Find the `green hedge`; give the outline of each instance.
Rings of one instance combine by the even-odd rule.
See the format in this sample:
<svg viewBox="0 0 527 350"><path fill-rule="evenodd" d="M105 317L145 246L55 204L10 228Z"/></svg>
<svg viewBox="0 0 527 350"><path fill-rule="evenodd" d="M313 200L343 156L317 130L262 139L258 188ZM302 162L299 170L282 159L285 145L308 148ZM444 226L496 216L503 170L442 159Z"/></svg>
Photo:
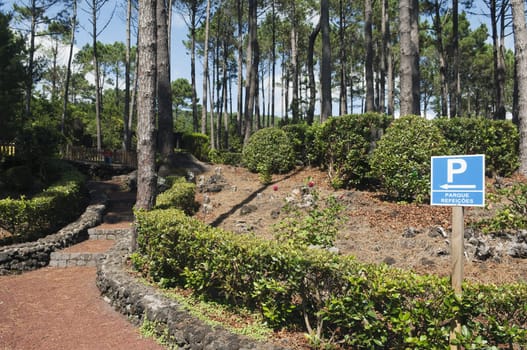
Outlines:
<svg viewBox="0 0 527 350"><path fill-rule="evenodd" d="M60 179L43 191L30 199L23 197L19 199L8 198L0 200L0 225L14 235L3 243L5 244L30 241L46 236L64 225L74 220L82 213L87 203L87 196L84 187L85 179L83 175L72 167L64 167L65 171Z"/></svg>
<svg viewBox="0 0 527 350"><path fill-rule="evenodd" d="M290 142L288 134L283 130L276 128L265 128L257 131L250 137L242 152L242 160L244 165L251 171L266 175L287 172L293 169L295 165L295 155L293 146Z"/></svg>
<svg viewBox="0 0 527 350"><path fill-rule="evenodd" d="M493 120L482 118L453 118L449 119L442 118L434 120L446 139L452 154L486 154L486 170L489 175L496 175L507 176L516 171L519 165L518 153L519 141L519 134L517 128L511 121Z"/></svg>
<svg viewBox="0 0 527 350"><path fill-rule="evenodd" d="M169 189L159 194L156 198L156 209L162 209L175 208L183 210L186 214L191 215L195 213L196 209L195 193L196 185L187 181L184 177L174 179Z"/></svg>
<svg viewBox="0 0 527 350"><path fill-rule="evenodd" d="M327 170L334 188L363 186L371 183L369 158L379 140L390 123L391 118L385 115L373 113L358 115L347 115L328 119L317 131L314 148L319 152L319 156L323 168Z"/></svg>
<svg viewBox="0 0 527 350"><path fill-rule="evenodd" d="M242 163L242 152L232 152L221 150L214 149L210 151L208 157L211 162L217 164L223 164L227 165L240 166Z"/></svg>
<svg viewBox="0 0 527 350"><path fill-rule="evenodd" d="M348 256L340 256L321 250L295 246L286 246L252 236L240 235L210 227L178 210L170 209L136 212L139 250L133 257L134 265L164 286L186 286L205 298L259 310L269 324L278 327L286 326L296 329L303 326L313 341L321 341L315 335L319 329L321 336L352 349L405 349L447 349L451 322L456 318L460 319L464 327L458 338L461 345L468 349L487 349L504 345L516 348L527 345L527 284L497 286L465 284L462 299L455 296L447 279L433 276L423 276L389 267L360 263Z"/></svg>
<svg viewBox="0 0 527 350"><path fill-rule="evenodd" d="M430 189L430 163L431 156L448 155L449 151L446 141L438 128L434 123L419 116L409 115L395 120L386 131L386 133L378 143L370 159L370 164L372 171L372 176L378 179L384 191L390 196L398 200L423 202L428 198Z"/></svg>

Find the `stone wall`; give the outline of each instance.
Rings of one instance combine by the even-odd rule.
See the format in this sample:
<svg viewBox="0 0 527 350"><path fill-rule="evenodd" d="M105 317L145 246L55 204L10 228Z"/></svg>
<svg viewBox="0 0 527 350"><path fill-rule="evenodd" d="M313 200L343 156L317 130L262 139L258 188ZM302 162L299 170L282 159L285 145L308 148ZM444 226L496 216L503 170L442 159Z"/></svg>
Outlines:
<svg viewBox="0 0 527 350"><path fill-rule="evenodd" d="M83 214L74 222L66 226L57 232L33 242L23 243L0 247L0 275L10 274L33 270L47 266L50 260L50 256L53 251L62 249L88 239L88 229L97 225L102 222L103 215L106 205L107 198L102 195L92 193L92 201Z"/></svg>
<svg viewBox="0 0 527 350"><path fill-rule="evenodd" d="M98 265L97 278L97 285L105 299L117 310L128 317L135 325L139 325L146 319L153 322L160 327L159 333L163 333L163 329L168 331L170 343L179 349L226 350L254 349L263 350L276 350L285 348L272 344L257 342L246 337L234 334L221 328L212 327L190 315L182 306L175 301L163 296L161 292L154 288L140 283L126 271L125 261L129 253L130 241L130 235L125 235L118 238L115 245Z"/></svg>

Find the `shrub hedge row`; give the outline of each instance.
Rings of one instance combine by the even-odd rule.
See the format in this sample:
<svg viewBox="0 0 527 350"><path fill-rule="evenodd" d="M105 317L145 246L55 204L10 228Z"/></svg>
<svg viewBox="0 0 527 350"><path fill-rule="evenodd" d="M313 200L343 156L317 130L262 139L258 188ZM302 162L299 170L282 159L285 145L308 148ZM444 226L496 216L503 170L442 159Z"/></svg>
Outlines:
<svg viewBox="0 0 527 350"><path fill-rule="evenodd" d="M62 177L42 192L30 199L23 197L19 199L8 198L0 200L0 226L12 233L12 236L2 241L3 244L9 244L21 242L32 241L45 236L53 232L57 229L77 218L85 207L87 203L87 194L84 187L85 179L83 175L72 167L63 165L63 170Z"/></svg>
<svg viewBox="0 0 527 350"><path fill-rule="evenodd" d="M373 113L358 115L348 115L330 118L322 124L306 125L287 125L283 127L289 137L289 142L294 148L296 157L304 163L319 166L326 169L334 187L341 188L372 186L380 185L387 194L398 200L415 201L425 201L429 191L430 157L434 155L465 154L486 154L486 174L505 176L512 174L518 167L518 154L519 134L516 126L511 121L497 121L481 118L460 118L427 120L418 116L407 116L393 120L385 115ZM278 153L274 147L269 150L258 150L266 154L266 159Z"/></svg>
<svg viewBox="0 0 527 350"><path fill-rule="evenodd" d="M210 227L176 209L136 212L139 250L133 256L134 265L163 286L186 286L205 298L259 310L270 325L305 329L311 340L331 339L350 348L391 349L413 348L443 349L448 347L450 326L457 317L464 326L456 341L467 349L494 349L500 347L516 348L527 345L527 284L497 286L465 284L462 299L455 296L447 279L433 276L422 276L389 267L359 263L351 257L336 255L326 251L297 246L288 246L253 236L240 235Z"/></svg>

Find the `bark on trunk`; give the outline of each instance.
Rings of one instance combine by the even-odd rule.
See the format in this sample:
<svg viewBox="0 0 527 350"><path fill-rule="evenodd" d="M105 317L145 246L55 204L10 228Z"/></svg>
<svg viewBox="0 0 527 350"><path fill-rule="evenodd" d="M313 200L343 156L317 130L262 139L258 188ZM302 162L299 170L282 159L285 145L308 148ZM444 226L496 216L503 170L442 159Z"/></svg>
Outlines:
<svg viewBox="0 0 527 350"><path fill-rule="evenodd" d="M520 171L522 174L527 175L527 31L525 17L525 8L523 0L511 0L513 19L514 34L515 56L517 67L517 74L516 78L518 85L518 109L519 121L520 143Z"/></svg>
<svg viewBox="0 0 527 350"><path fill-rule="evenodd" d="M310 35L309 39L308 48L307 63L309 83L309 90L310 94L309 99L309 103L306 118L307 123L310 125L314 122L314 115L316 100L316 85L314 73L314 58L313 60L314 52L314 46L316 38L321 29L320 22L319 22Z"/></svg>
<svg viewBox="0 0 527 350"><path fill-rule="evenodd" d="M77 20L77 0L74 0L72 5L73 5L71 21L70 44L66 71L66 75L64 91L64 96L62 110L61 131L64 135L65 129L65 122L66 118L69 95L69 91L71 76L71 69L73 56L73 52L75 41L75 36Z"/></svg>
<svg viewBox="0 0 527 350"><path fill-rule="evenodd" d="M418 4L417 0L400 0L400 24L399 28L400 34L400 83L401 87L400 96L400 115L403 116L411 114L419 115L420 111L419 88L419 51L418 28Z"/></svg>
<svg viewBox="0 0 527 350"><path fill-rule="evenodd" d="M209 31L210 9L210 0L207 0L206 18L205 27L204 53L203 74L203 85L202 104L201 127L201 133L206 135L207 117L207 113L208 109L207 105L208 91L208 78L209 74L208 59L208 49ZM211 124L211 128L213 127Z"/></svg>
<svg viewBox="0 0 527 350"><path fill-rule="evenodd" d="M365 38L365 47L366 51L365 64L366 97L365 113L366 112L374 111L374 88L373 65L373 50L372 27L372 18L373 14L372 4L372 0L365 0L365 7L364 11L365 15L365 26L364 30Z"/></svg>
<svg viewBox="0 0 527 350"><path fill-rule="evenodd" d="M331 80L331 53L330 38L329 15L329 0L321 0L321 19L322 49L321 72L321 122L326 120L332 115L332 96L331 89L332 91Z"/></svg>
<svg viewBox="0 0 527 350"><path fill-rule="evenodd" d="M157 92L158 114L158 149L163 159L169 159L174 152L173 122L172 105L172 98L170 78L170 59L168 39L168 31L167 6L164 0L157 0L156 8L157 26L157 47L156 51L157 59Z"/></svg>

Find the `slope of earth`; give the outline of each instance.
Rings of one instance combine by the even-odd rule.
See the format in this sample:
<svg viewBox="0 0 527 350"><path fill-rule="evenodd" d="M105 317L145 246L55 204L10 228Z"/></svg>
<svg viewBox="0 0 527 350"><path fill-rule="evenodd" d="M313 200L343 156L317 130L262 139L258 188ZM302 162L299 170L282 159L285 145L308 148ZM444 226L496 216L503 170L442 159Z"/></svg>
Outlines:
<svg viewBox="0 0 527 350"><path fill-rule="evenodd" d="M246 169L232 166L214 166L197 177L198 191L197 200L202 205L196 216L209 224L242 234L250 231L268 238L273 237L273 226L289 215L283 208L286 201L295 200L311 180L319 199L334 195L345 208L340 215L344 219L335 245L341 253L355 255L360 261L372 263L386 263L398 268L409 269L419 273L449 276L451 271L451 262L449 241L452 209L448 207L396 203L383 200L381 193L352 190L332 190L325 172L314 168L301 168L284 175L274 175L270 185L263 185L259 179L258 174L250 173ZM507 283L527 280L527 268L526 259L514 258L500 252L501 242L489 242L492 238L482 237L485 246L494 244L498 253L486 259L477 259L473 248L466 247L464 268L466 280L489 283ZM466 207L465 214L465 223L492 215L492 209ZM466 228L466 238L470 238L467 234L473 231Z"/></svg>

